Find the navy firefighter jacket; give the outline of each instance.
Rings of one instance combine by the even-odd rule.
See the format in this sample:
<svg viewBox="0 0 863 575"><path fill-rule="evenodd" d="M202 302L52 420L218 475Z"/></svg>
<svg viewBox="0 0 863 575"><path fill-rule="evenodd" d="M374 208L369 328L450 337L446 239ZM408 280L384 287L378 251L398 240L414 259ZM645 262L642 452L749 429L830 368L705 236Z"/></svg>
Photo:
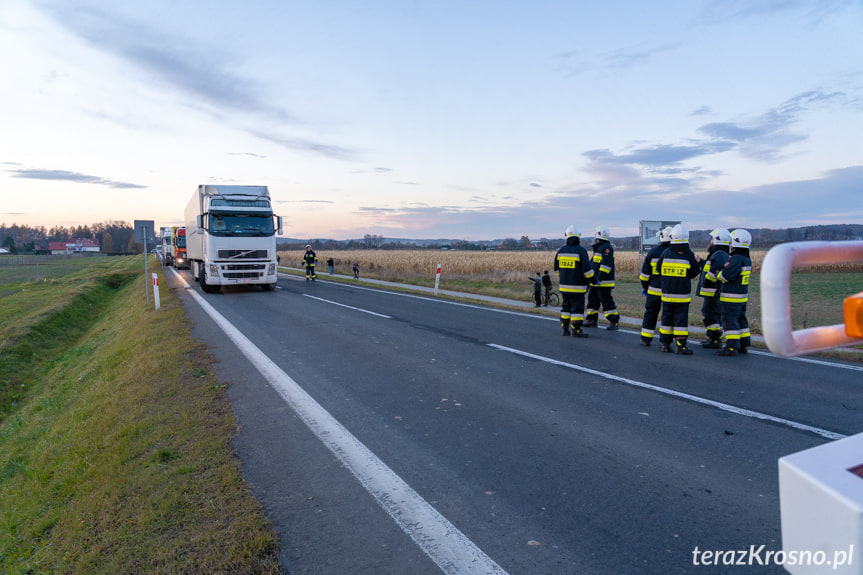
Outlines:
<svg viewBox="0 0 863 575"><path fill-rule="evenodd" d="M559 290L563 293L585 293L588 288L588 284L594 273L587 251L580 245L578 237L572 236L567 239L567 243L556 252L554 263L554 270L559 274Z"/></svg>
<svg viewBox="0 0 863 575"><path fill-rule="evenodd" d="M702 271L688 243L670 244L670 246L663 253L658 262L661 278L662 301L672 303L689 303L691 299L691 279L697 278Z"/></svg>
<svg viewBox="0 0 863 575"><path fill-rule="evenodd" d="M657 264L662 253L670 246L670 242L663 242L649 250L644 258L639 278L643 288L647 289L647 293L657 297L662 295L661 286L661 276Z"/></svg>
<svg viewBox="0 0 863 575"><path fill-rule="evenodd" d="M746 303L748 299L748 287L752 266L748 248L734 248L729 259L717 275L717 279L722 282L720 301L730 303Z"/></svg>
<svg viewBox="0 0 863 575"><path fill-rule="evenodd" d="M708 257L702 263L702 273L699 279L699 283L697 291L698 295L707 298L714 298L719 296L721 282L717 279L717 274L722 270L729 258L728 251L730 247L723 245L715 245L710 248Z"/></svg>
<svg viewBox="0 0 863 575"><path fill-rule="evenodd" d="M615 284L615 259L613 246L608 240L598 240L592 247L593 251L592 264L597 280L596 285L600 287L614 288Z"/></svg>

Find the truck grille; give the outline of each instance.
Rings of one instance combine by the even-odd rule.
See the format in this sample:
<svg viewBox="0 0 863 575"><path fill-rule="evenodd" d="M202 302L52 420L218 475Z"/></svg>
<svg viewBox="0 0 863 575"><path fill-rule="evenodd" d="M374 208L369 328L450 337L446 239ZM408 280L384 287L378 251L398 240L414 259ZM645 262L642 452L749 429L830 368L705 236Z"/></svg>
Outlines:
<svg viewBox="0 0 863 575"><path fill-rule="evenodd" d="M268 259L268 254L267 250L218 250L218 259Z"/></svg>
<svg viewBox="0 0 863 575"><path fill-rule="evenodd" d="M222 277L229 279L246 279L263 277L265 274L266 264L228 264L222 266Z"/></svg>

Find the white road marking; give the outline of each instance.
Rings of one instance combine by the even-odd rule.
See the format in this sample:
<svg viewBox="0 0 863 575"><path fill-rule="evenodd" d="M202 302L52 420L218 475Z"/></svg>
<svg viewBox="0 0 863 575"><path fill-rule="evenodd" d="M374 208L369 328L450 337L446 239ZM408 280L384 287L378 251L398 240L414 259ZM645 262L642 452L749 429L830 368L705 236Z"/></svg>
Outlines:
<svg viewBox="0 0 863 575"><path fill-rule="evenodd" d="M742 416L774 422L796 429L811 432L829 439L841 439L848 436L842 434L781 418L685 393L622 377L592 369L519 350L495 344L486 344L493 348L556 365L641 388L647 389L702 404L707 405Z"/></svg>
<svg viewBox="0 0 863 575"><path fill-rule="evenodd" d="M445 574L484 574L507 575L505 571L427 502L343 426L258 348L191 287L180 274L176 274L187 288L188 293L226 334L243 354L292 408L319 440L327 446L399 526L434 562Z"/></svg>
<svg viewBox="0 0 863 575"><path fill-rule="evenodd" d="M365 313L379 317L388 319L392 319L391 316L386 315L360 308L325 299L307 294L302 294L306 297L327 303L334 305L343 307L357 311Z"/></svg>

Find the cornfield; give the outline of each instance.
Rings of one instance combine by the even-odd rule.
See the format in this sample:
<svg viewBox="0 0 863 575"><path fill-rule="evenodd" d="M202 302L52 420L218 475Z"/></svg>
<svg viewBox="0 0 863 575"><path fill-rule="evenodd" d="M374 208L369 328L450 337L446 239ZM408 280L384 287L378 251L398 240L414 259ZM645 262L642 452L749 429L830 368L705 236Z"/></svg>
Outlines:
<svg viewBox="0 0 863 575"><path fill-rule="evenodd" d="M434 277L438 263L442 266L442 273L452 279L481 279L493 282L503 282L522 281L525 276L553 269L555 251L482 251L386 250L337 250L326 251L317 252L320 269L324 269L327 258L332 257L336 273L349 273L354 262L358 262L361 272L372 272L385 275L392 274L405 278L416 277ZM644 255L634 251L619 251L615 253L616 274L621 277L628 275L638 277ZM279 251L283 266L302 267L303 250ZM753 271L759 271L766 252L762 251L752 251ZM833 271L852 271L845 266ZM696 250L703 257L707 256L705 250Z"/></svg>

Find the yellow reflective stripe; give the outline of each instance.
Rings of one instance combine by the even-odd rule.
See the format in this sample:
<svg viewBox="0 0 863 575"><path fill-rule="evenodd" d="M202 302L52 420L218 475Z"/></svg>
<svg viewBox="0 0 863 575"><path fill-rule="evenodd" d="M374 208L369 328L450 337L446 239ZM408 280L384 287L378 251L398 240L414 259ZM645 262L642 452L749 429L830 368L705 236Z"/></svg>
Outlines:
<svg viewBox="0 0 863 575"><path fill-rule="evenodd" d="M565 255L560 255L558 258L558 267L565 269L574 269L577 267L577 263L580 262L580 255L569 256Z"/></svg>
<svg viewBox="0 0 863 575"><path fill-rule="evenodd" d="M748 301L748 294L732 294L723 292L720 296L720 302L737 303L744 303Z"/></svg>
<svg viewBox="0 0 863 575"><path fill-rule="evenodd" d="M691 302L691 296L678 296L666 295L662 294L662 302L677 303L687 303Z"/></svg>

